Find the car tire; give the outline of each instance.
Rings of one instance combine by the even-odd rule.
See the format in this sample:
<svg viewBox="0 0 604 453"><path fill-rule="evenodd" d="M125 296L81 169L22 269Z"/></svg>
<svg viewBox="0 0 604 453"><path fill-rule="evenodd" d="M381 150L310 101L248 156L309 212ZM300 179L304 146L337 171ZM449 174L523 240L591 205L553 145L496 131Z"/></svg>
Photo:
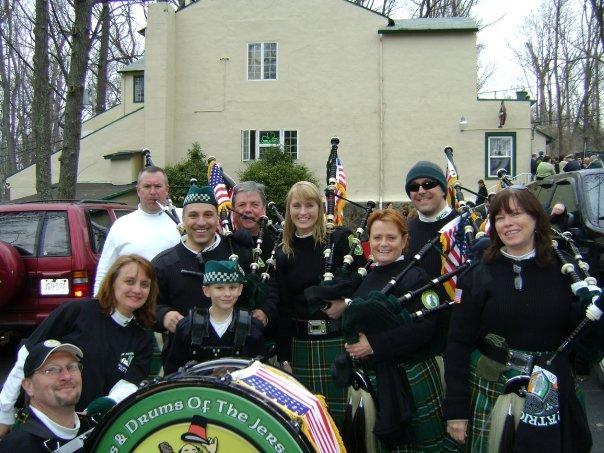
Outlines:
<svg viewBox="0 0 604 453"><path fill-rule="evenodd" d="M0 294L3 294L0 298L0 305L7 304L14 300L22 288L25 280L26 272L24 263L18 251L12 245L0 240Z"/></svg>

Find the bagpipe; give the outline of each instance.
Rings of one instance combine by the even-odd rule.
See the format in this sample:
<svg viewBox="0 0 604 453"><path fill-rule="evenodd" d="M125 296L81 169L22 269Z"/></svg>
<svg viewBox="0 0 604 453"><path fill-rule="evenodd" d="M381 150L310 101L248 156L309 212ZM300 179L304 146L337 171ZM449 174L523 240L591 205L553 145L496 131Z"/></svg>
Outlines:
<svg viewBox="0 0 604 453"><path fill-rule="evenodd" d="M434 307L422 309L415 312L410 312L404 308L409 302L423 293L438 286L463 273L471 267L473 261L467 260L458 267L451 271L432 279L418 288L407 292L398 297L388 294L392 287L390 282L380 291L373 291L365 298L346 299L347 307L342 316L342 330L347 343L352 344L359 341L358 333L362 332L366 334L380 333L423 318L438 312L452 307L459 302L458 298L454 300L445 302ZM417 260L414 264L406 266L403 271L407 272L410 267L417 264ZM402 276L398 280L402 280Z"/></svg>
<svg viewBox="0 0 604 453"><path fill-rule="evenodd" d="M342 163L338 155L338 146L340 142L339 137L331 137L331 147L326 166L326 187L325 194L326 228L327 238L325 242L324 257L324 273L320 284L305 289L304 295L312 312L329 308L329 300L341 299L352 295L367 272L373 261L372 258L363 266L352 269L355 260L354 255L362 255L361 241L363 240L369 217L376 206L375 202L370 200L363 206L346 199L346 181ZM336 267L334 256L336 242L335 231L342 224L344 204L347 202L364 210L360 224L349 238L349 249L343 257L340 267Z"/></svg>
<svg viewBox="0 0 604 453"><path fill-rule="evenodd" d="M158 201L156 201L159 208L176 224L177 228L182 235L183 229L181 220L179 217L175 207L172 202L172 200L168 197L166 200L166 204L164 205ZM142 153L144 160L144 168L155 166L155 165L152 159L150 150L146 148L142 149Z"/></svg>

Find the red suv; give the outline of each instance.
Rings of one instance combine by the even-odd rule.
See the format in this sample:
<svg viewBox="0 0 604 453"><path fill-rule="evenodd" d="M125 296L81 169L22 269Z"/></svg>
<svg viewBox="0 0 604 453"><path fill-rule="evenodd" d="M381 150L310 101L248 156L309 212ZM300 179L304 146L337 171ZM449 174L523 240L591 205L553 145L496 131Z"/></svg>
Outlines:
<svg viewBox="0 0 604 453"><path fill-rule="evenodd" d="M26 334L46 318L51 311L64 301L92 297L96 267L110 226L117 218L136 209L123 203L103 201L48 202L15 203L0 205L0 338L6 342L12 334Z"/></svg>

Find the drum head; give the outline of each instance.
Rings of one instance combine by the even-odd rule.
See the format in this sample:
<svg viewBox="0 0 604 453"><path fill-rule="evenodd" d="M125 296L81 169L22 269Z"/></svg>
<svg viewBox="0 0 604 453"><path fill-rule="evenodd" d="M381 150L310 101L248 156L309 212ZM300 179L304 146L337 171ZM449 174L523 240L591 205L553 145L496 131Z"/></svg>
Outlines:
<svg viewBox="0 0 604 453"><path fill-rule="evenodd" d="M295 424L277 407L250 394L243 389L214 378L185 377L178 380L155 384L132 395L110 411L86 442L86 451L117 453L121 452L200 453L255 452L309 452L313 449Z"/></svg>

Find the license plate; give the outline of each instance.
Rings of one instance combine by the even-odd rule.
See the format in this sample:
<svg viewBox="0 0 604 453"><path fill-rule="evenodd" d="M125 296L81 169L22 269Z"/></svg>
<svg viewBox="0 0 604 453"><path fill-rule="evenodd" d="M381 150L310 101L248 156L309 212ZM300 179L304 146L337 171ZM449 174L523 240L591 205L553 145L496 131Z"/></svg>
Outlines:
<svg viewBox="0 0 604 453"><path fill-rule="evenodd" d="M69 279L41 279L40 284L40 295L69 295Z"/></svg>

